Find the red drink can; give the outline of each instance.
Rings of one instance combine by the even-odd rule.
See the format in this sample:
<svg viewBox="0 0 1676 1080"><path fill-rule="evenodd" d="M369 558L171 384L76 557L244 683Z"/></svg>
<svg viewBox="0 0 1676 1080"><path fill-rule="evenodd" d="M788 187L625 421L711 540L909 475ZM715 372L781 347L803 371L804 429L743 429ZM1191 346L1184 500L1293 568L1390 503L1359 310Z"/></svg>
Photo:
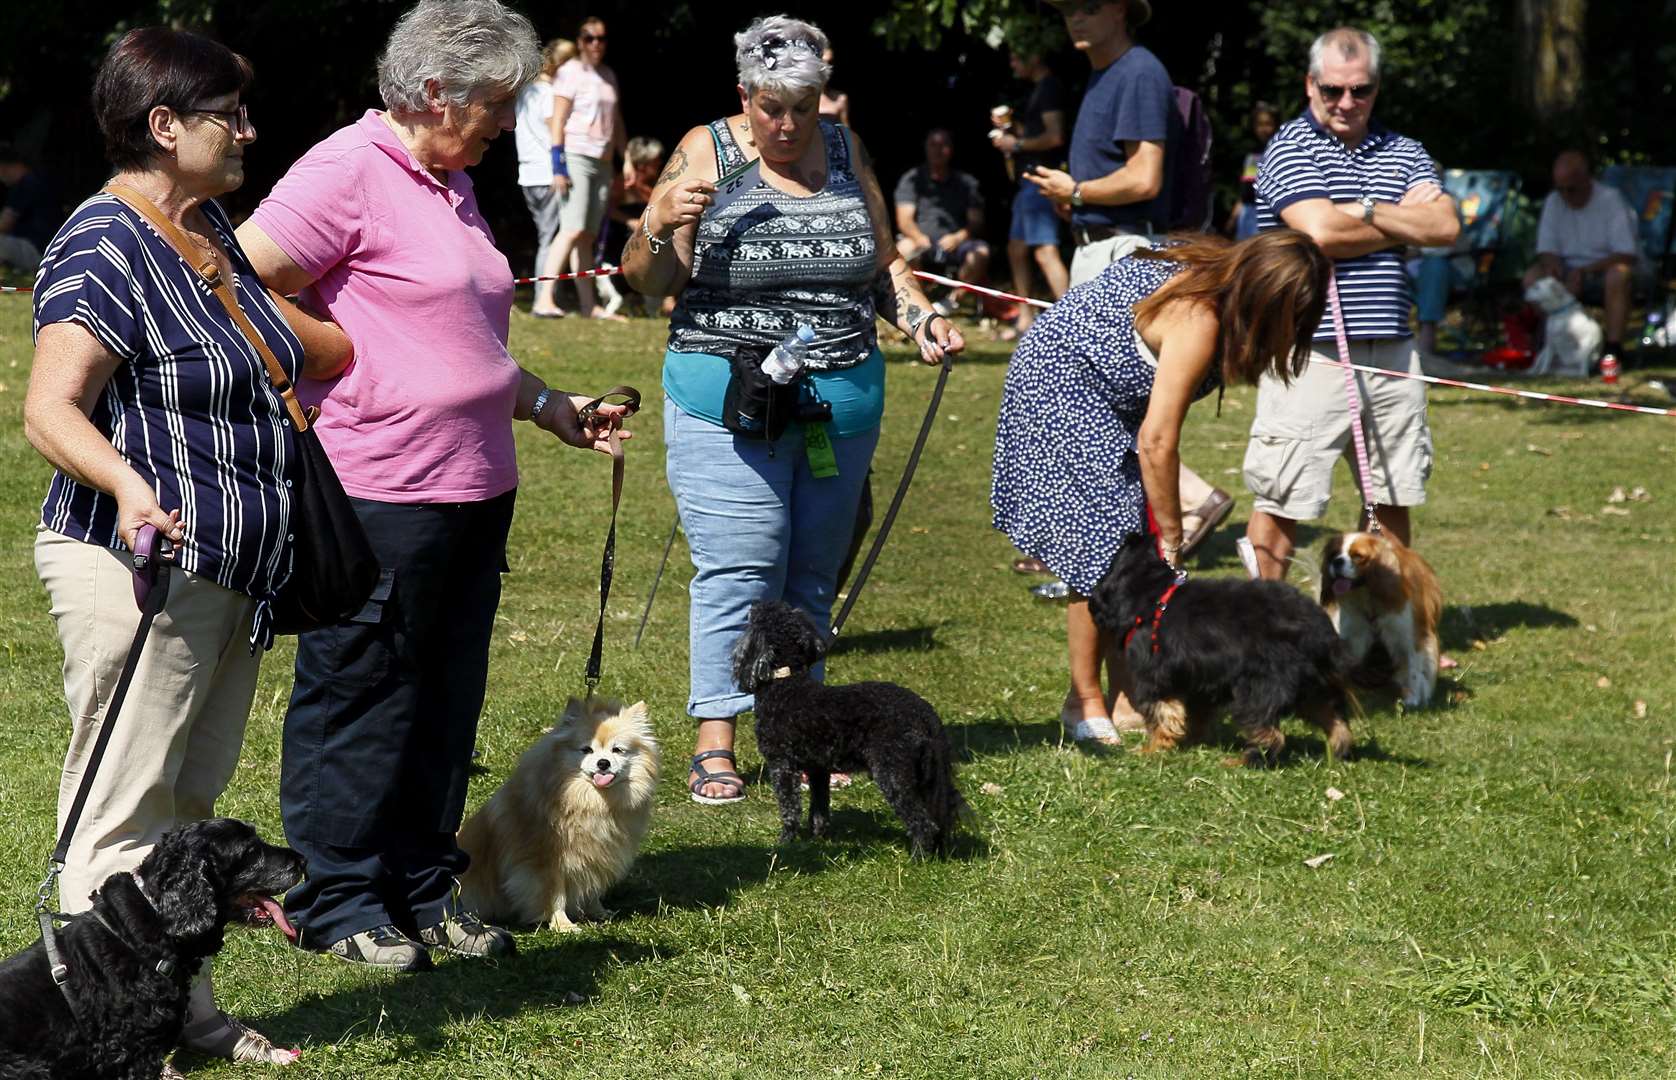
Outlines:
<svg viewBox="0 0 1676 1080"><path fill-rule="evenodd" d="M1610 384L1617 384L1620 372L1620 363L1614 355L1607 354L1600 360L1600 372L1603 382Z"/></svg>

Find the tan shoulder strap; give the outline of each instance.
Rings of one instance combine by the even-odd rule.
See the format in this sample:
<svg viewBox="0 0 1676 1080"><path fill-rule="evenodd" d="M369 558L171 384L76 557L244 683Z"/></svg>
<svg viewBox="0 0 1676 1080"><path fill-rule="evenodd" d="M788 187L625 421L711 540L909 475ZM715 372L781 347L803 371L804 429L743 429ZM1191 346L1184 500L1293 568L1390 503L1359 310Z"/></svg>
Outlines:
<svg viewBox="0 0 1676 1080"><path fill-rule="evenodd" d="M271 381L283 400L293 425L298 432L306 431L309 425L305 412L296 398L293 386L284 369L238 304L230 282L224 279L215 260L196 251L183 234L157 208L145 195L130 186L113 181L105 186L104 190L144 217L157 232L213 291L241 332L263 359Z"/></svg>

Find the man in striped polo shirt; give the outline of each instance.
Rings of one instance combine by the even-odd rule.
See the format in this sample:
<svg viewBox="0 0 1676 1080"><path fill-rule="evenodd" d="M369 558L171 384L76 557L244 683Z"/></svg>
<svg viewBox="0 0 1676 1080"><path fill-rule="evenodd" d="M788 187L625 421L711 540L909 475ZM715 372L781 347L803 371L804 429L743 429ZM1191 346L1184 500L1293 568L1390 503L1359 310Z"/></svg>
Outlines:
<svg viewBox="0 0 1676 1080"><path fill-rule="evenodd" d="M1308 109L1281 128L1265 149L1257 182L1258 230L1290 227L1308 234L1334 261L1352 363L1418 374L1421 362L1409 328L1410 293L1401 258L1404 246L1447 247L1460 231L1453 202L1441 189L1434 165L1421 144L1370 121L1379 88L1380 47L1370 34L1343 26L1323 34L1312 44L1306 86ZM1262 381L1243 472L1256 504L1247 530L1262 578L1283 579L1295 545L1296 521L1322 518L1330 499L1333 465L1352 448L1349 410L1330 308L1314 338L1314 362L1288 385L1268 375ZM1411 538L1409 507L1423 503L1433 458L1424 384L1411 379L1356 375L1379 523L1405 545Z"/></svg>

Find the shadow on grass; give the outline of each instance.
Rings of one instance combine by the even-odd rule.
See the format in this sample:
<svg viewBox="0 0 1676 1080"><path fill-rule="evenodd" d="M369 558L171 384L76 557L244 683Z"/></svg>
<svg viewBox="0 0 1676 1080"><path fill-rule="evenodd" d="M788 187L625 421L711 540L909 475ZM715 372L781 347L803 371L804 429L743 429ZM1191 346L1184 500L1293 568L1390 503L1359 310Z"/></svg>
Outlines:
<svg viewBox="0 0 1676 1080"><path fill-rule="evenodd" d="M1513 628L1572 628L1579 625L1578 619L1568 613L1548 606L1517 601L1498 603L1446 607L1440 625L1440 643L1445 650L1469 649L1474 640L1497 637Z"/></svg>
<svg viewBox="0 0 1676 1080"><path fill-rule="evenodd" d="M635 914L653 916L665 909L680 910L724 906L736 896L764 883L772 872L787 870L806 875L819 874L830 867L835 857L857 854L864 845L854 842L868 834L887 839L887 833L864 812L837 810L833 812L834 836L817 844L804 842L787 846L732 844L691 846L642 854L636 861L629 878L608 896L609 904L621 915ZM777 824L764 826L765 830L777 829Z"/></svg>
<svg viewBox="0 0 1676 1080"><path fill-rule="evenodd" d="M1057 721L1016 723L1003 720L993 719L974 722L948 725L947 730L957 761L968 764L981 756L1010 754L1037 747L1058 745L1062 737L1062 727Z"/></svg>
<svg viewBox="0 0 1676 1080"><path fill-rule="evenodd" d="M851 653L875 653L901 651L930 651L936 647L935 635L938 627L929 625L867 631L848 636L840 636L833 644L827 655L836 656Z"/></svg>
<svg viewBox="0 0 1676 1080"><path fill-rule="evenodd" d="M597 995L599 971L670 954L667 945L656 950L638 943L590 932L562 938L552 934L521 942L519 954L499 961L442 960L434 972L396 977L369 972L363 985L305 997L285 1010L260 1020L260 1028L281 1044L314 1043L314 1054L323 1054L322 1045L351 1042L358 1036L393 1028L420 1053L445 1049L451 1038L447 1030L464 1015L503 1020L531 1010L578 1004ZM179 1064L208 1059L182 1054ZM323 956L317 962L324 965L337 963Z"/></svg>
<svg viewBox="0 0 1676 1080"><path fill-rule="evenodd" d="M1189 570L1218 570L1226 568L1243 568L1236 547L1237 541L1245 535L1245 525L1250 513L1242 518L1236 513L1206 539L1190 559ZM1325 525L1298 522L1296 532L1295 555L1307 566L1317 560L1302 554L1315 547L1317 541L1341 531Z"/></svg>

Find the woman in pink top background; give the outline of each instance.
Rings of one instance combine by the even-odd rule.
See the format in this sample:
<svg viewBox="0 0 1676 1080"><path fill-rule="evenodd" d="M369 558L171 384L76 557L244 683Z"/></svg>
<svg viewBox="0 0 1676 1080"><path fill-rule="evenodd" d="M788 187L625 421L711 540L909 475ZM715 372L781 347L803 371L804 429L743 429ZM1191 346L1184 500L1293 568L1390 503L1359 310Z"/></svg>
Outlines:
<svg viewBox="0 0 1676 1080"><path fill-rule="evenodd" d="M514 288L509 263L496 248L464 168L478 164L492 139L513 128L516 95L541 67L530 21L494 0L423 0L398 21L377 67L386 112L372 110L315 146L292 167L237 235L266 284L328 314L347 337L342 365L299 382L300 396L321 409L316 426L385 570L366 609L345 623L301 635L283 745L280 806L288 840L308 859L308 879L285 898L302 945L359 964L404 972L430 967L430 947L463 956L502 956L514 950L511 935L454 906L452 884L469 862L455 843L487 672L489 645L517 482L512 420L528 420L573 446L608 451L623 410L607 406L595 426L583 427L577 411L590 397L552 390L516 362L506 348Z"/></svg>
<svg viewBox="0 0 1676 1080"><path fill-rule="evenodd" d="M555 77L553 114L551 120L553 187L562 200L559 233L548 254L544 275L592 269L596 237L606 212L615 156L625 151L626 138L615 73L603 63L607 42L606 24L592 16L581 24L577 39L581 55L560 67ZM593 279L579 278L575 281L580 315L620 319L596 308ZM539 282L532 314L549 317L563 314L553 301L554 282Z"/></svg>

